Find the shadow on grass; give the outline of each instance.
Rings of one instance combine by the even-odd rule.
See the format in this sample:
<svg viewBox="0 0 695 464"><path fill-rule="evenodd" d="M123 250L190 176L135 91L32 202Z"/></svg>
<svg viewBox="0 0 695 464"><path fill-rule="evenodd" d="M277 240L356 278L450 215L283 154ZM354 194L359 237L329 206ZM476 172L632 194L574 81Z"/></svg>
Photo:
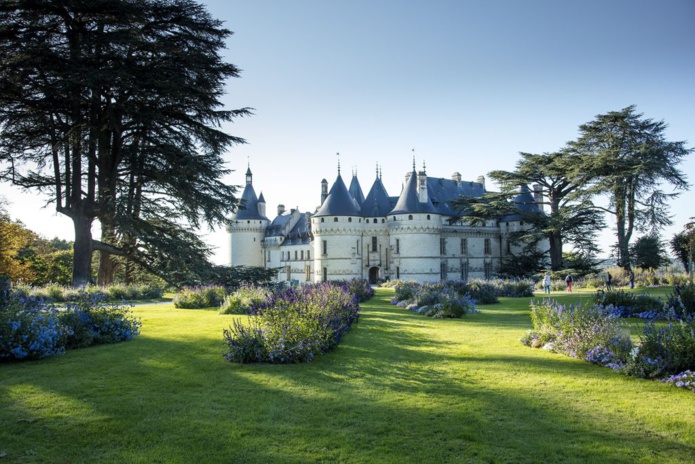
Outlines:
<svg viewBox="0 0 695 464"><path fill-rule="evenodd" d="M0 366L0 446L10 462L358 462L590 462L681 461L695 453L692 433L679 437L656 429L648 417L659 412L657 404L637 416L631 404L641 402L639 387L621 397L618 406L606 394L614 384L615 375L576 361L529 350L529 357L515 354L451 355L450 344L429 336L441 323L389 306L368 303L359 321L337 349L320 357L311 365L232 365L222 360L223 340L206 339L141 336L130 342L70 352L64 356L33 363ZM516 327L516 316L502 311L483 314L490 320L479 324L482 331L496 319ZM568 394L535 384L546 380L549 373L556 382L577 379L581 383L567 383ZM666 427L694 427L692 412L668 423ZM598 391L583 392L582 381L599 385ZM517 373L532 377L523 382L509 377ZM470 325L472 318L455 322ZM653 395L668 395L651 389Z"/></svg>

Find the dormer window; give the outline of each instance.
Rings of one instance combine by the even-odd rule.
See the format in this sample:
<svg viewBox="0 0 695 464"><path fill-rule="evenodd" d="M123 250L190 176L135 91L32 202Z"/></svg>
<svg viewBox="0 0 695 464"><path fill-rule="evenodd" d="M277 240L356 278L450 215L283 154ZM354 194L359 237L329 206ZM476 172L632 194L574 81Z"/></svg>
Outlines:
<svg viewBox="0 0 695 464"><path fill-rule="evenodd" d="M338 217L334 217L334 222L338 222Z"/></svg>

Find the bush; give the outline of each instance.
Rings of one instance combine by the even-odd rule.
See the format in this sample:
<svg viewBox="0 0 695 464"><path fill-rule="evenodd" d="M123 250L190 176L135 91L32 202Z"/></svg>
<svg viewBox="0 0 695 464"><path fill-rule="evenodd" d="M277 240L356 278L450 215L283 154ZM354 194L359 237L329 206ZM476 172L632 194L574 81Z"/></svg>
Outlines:
<svg viewBox="0 0 695 464"><path fill-rule="evenodd" d="M174 296L173 301L175 307L182 309L193 309L219 307L225 299L226 292L223 286L204 286L202 287L191 287L183 289Z"/></svg>
<svg viewBox="0 0 695 464"><path fill-rule="evenodd" d="M673 292L667 299L665 307L669 310L674 313L680 318L695 317L695 286L691 285L686 286L676 286Z"/></svg>
<svg viewBox="0 0 695 464"><path fill-rule="evenodd" d="M531 317L534 329L522 339L523 343L533 347L533 341L541 339L546 342L541 345L537 343L535 347L547 346L554 351L563 353L569 356L594 362L598 359L603 359L600 355L608 352L613 353L609 362L618 364L627 362L627 356L632 347L628 332L624 330L619 319L611 314L609 310L599 305L582 307L573 305L565 306L554 300L544 300L540 303L532 302L531 307Z"/></svg>
<svg viewBox="0 0 695 464"><path fill-rule="evenodd" d="M257 310L258 319L248 327L237 321L223 332L227 348L225 359L235 362L259 362L282 363L311 362L314 356L330 349L338 344L343 336L359 318L359 306L355 297L338 284L329 282L321 284L309 285L299 288L291 288L271 296L262 303Z"/></svg>
<svg viewBox="0 0 695 464"><path fill-rule="evenodd" d="M481 304L494 304L499 302L498 288L492 283L480 280L474 280L469 283L468 290L468 294L472 299Z"/></svg>
<svg viewBox="0 0 695 464"><path fill-rule="evenodd" d="M695 371L687 370L677 374L661 380L665 383L670 383L679 388L689 389L695 393Z"/></svg>
<svg viewBox="0 0 695 464"><path fill-rule="evenodd" d="M604 292L600 289L596 295L595 300L598 304L607 308L609 307L613 315L624 318L631 317L639 317L645 319L662 319L667 317L664 311L664 302L658 297L654 297L645 293L641 293L637 294L620 290Z"/></svg>
<svg viewBox="0 0 695 464"><path fill-rule="evenodd" d="M664 327L657 327L653 321L645 324L638 348L632 355L625 369L628 374L639 377L650 378L666 375L671 375L688 370L695 370L695 318L688 321L677 321Z"/></svg>
<svg viewBox="0 0 695 464"><path fill-rule="evenodd" d="M220 314L248 314L255 313L257 308L273 293L268 288L256 286L243 285L236 291L225 298L220 307Z"/></svg>
<svg viewBox="0 0 695 464"><path fill-rule="evenodd" d="M116 303L107 303L105 295L97 293L89 294L83 293L67 304L65 311L60 312L59 317L61 323L69 330L64 342L67 348L81 348L93 345L115 343L130 340L139 333L141 322L132 316L132 312L123 305Z"/></svg>
<svg viewBox="0 0 695 464"><path fill-rule="evenodd" d="M352 279L345 281L335 281L333 282L341 286L349 293L355 296L358 302L364 302L370 299L374 295L374 291L368 281L364 279Z"/></svg>
<svg viewBox="0 0 695 464"><path fill-rule="evenodd" d="M35 298L20 294L9 295L8 301L0 309L0 360L11 360L38 359L62 353L64 349L62 341L67 331L58 318L58 311L54 308Z"/></svg>

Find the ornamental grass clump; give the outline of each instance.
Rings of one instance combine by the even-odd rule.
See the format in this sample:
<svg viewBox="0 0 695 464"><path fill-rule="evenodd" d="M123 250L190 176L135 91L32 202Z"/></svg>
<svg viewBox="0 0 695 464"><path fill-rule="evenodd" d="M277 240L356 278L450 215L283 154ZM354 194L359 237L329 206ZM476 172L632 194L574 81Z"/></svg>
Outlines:
<svg viewBox="0 0 695 464"><path fill-rule="evenodd" d="M253 362L286 363L311 362L316 355L327 351L340 343L343 336L359 318L359 306L355 297L339 284L329 282L296 288L291 288L272 295L256 309L257 319L252 317L250 326L237 321L222 332L227 346L225 357L229 361L242 363Z"/></svg>
<svg viewBox="0 0 695 464"><path fill-rule="evenodd" d="M589 306L563 305L554 300L543 300L531 303L531 317L534 329L522 338L522 342L528 346L539 348L543 347L576 358L597 362L603 365L611 364L617 368L625 364L632 345L628 333L623 327L620 319L611 314L610 310L599 305Z"/></svg>
<svg viewBox="0 0 695 464"><path fill-rule="evenodd" d="M220 286L202 286L200 287L191 287L185 288L176 294L173 299L174 307L181 309L194 309L220 307L226 296L226 291L224 287Z"/></svg>

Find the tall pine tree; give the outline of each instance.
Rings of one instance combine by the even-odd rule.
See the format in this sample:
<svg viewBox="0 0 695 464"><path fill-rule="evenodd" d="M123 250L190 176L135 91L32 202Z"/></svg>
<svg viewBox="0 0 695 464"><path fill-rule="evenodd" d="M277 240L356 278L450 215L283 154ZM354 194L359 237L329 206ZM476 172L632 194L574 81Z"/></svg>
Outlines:
<svg viewBox="0 0 695 464"><path fill-rule="evenodd" d="M71 218L75 226L74 285L83 285L90 280L92 250L102 251L101 280L106 284L113 272L108 253L124 255L175 283L188 280L193 267L204 264L209 251L193 231L203 223L219 225L236 206L235 188L220 182L225 173L223 154L231 145L245 142L220 130L220 124L250 113L250 109L223 110L220 100L225 80L240 73L234 65L222 62L220 53L230 33L200 5L190 0L94 0L86 3L63 0L32 1L10 0L0 3L0 144L0 161L6 166L0 176L20 187L46 194L58 212ZM91 229L95 219L101 224L102 240L93 239Z"/></svg>

